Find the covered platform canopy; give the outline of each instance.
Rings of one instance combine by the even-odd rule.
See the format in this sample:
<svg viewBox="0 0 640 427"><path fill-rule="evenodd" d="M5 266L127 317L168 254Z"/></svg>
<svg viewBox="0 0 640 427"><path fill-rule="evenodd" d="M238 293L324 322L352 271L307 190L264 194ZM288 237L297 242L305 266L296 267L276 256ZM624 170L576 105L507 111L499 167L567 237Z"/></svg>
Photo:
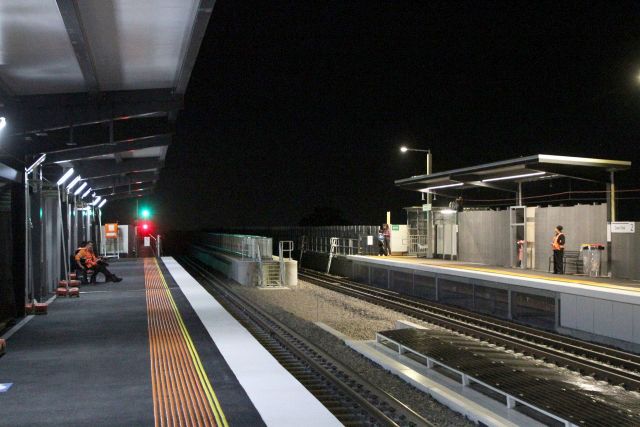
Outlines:
<svg viewBox="0 0 640 427"><path fill-rule="evenodd" d="M538 154L535 155L435 173L428 175L421 175L394 181L397 186L405 189L423 192L437 192L450 188L454 189L480 187L513 192L517 192L517 183L556 178L570 178L598 182L609 182L611 173L631 168L631 162L626 161Z"/></svg>
<svg viewBox="0 0 640 427"><path fill-rule="evenodd" d="M216 0L150 0L140 1L118 0L3 0L0 4L0 48L2 65L0 69L0 115L6 117L6 126L0 135L1 152L0 181L20 181L22 173L14 159L34 159L46 152L45 166L56 164L64 168L73 167L97 194L110 195L114 199L146 194L152 191L171 141L178 112L183 106L183 98ZM60 169L49 166L44 171L53 179L60 174Z"/></svg>

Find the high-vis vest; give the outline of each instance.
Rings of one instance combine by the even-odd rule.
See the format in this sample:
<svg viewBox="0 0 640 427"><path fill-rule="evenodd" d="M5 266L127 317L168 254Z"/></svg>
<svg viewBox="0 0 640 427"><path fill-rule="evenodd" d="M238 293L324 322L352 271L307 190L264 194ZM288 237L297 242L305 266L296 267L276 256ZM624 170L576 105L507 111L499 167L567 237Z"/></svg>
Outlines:
<svg viewBox="0 0 640 427"><path fill-rule="evenodd" d="M553 250L560 250L564 249L564 245L560 245L559 242L559 240L560 236L564 236L564 234L562 233L560 233L556 235L553 240L552 245Z"/></svg>

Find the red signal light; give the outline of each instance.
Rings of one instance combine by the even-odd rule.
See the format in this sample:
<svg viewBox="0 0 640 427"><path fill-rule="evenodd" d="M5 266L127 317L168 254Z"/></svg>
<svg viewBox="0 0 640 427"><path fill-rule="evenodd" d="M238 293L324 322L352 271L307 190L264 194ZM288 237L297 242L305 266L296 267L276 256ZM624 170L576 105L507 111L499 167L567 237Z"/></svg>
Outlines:
<svg viewBox="0 0 640 427"><path fill-rule="evenodd" d="M138 234L146 236L152 234L154 231L154 224L150 221L140 221L138 224Z"/></svg>

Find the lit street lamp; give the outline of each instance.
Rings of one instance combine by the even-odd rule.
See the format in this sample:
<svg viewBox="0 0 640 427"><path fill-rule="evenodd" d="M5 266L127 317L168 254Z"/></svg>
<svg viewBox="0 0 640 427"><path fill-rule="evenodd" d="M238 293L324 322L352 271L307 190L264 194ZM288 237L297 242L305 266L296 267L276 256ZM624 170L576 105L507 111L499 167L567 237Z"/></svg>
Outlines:
<svg viewBox="0 0 640 427"><path fill-rule="evenodd" d="M429 253L428 258L433 256L432 246L433 226L432 228L433 220L431 207L433 196L431 192L427 190L426 198L426 202L429 208L427 212L428 221L427 219L428 227L428 240ZM432 154L430 149L417 149L409 148L405 146L401 146L400 151L403 153L410 151L426 153L426 175L431 175L432 171ZM424 198L424 192L423 195Z"/></svg>
<svg viewBox="0 0 640 427"><path fill-rule="evenodd" d="M431 150L429 149L418 149L410 148L405 146L401 146L400 150L403 154L409 151L418 152L422 152L427 153L426 160L426 174L429 175L432 173L432 157Z"/></svg>

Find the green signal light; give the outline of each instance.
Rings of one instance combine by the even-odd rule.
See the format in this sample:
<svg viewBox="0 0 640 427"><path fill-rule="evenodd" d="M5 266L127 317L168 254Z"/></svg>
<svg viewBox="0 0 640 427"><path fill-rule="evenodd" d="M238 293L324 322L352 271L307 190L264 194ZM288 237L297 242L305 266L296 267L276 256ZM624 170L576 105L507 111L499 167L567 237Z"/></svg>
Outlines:
<svg viewBox="0 0 640 427"><path fill-rule="evenodd" d="M141 212L142 217L145 218L145 219L150 217L150 213L149 209L143 209Z"/></svg>

